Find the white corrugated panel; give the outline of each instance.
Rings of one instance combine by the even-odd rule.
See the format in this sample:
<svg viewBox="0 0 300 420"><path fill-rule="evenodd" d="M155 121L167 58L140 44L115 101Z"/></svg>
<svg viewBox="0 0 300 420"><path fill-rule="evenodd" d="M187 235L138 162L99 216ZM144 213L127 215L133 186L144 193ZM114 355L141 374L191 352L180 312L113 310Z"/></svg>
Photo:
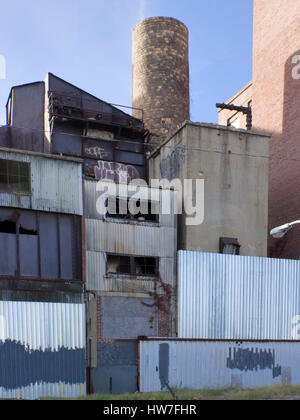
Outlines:
<svg viewBox="0 0 300 420"><path fill-rule="evenodd" d="M300 314L300 261L284 260L203 253L199 252L179 251L178 256L179 261L178 274L178 282L179 294L178 298L179 312L178 318L179 337L184 338L219 339L286 340L293 340L293 319Z"/></svg>
<svg viewBox="0 0 300 420"><path fill-rule="evenodd" d="M279 384L289 384L296 385L300 384L300 342L259 342L213 341L161 340L140 341L139 367L140 371L140 392L153 392L167 390L163 379L174 389L211 389L237 387L250 388L267 387Z"/></svg>
<svg viewBox="0 0 300 420"><path fill-rule="evenodd" d="M81 163L69 160L39 156L33 154L23 153L17 153L0 151L0 159L4 159L22 162L26 162L31 164L31 168L32 196L16 194L10 194L0 193L0 206L22 208L42 211L62 213L79 215L83 215L82 178L82 167Z"/></svg>
<svg viewBox="0 0 300 420"><path fill-rule="evenodd" d="M87 250L94 252L106 252L127 255L166 257L174 258L176 254L176 232L175 228L146 226L135 224L118 223L96 220L86 219L86 228Z"/></svg>
<svg viewBox="0 0 300 420"><path fill-rule="evenodd" d="M86 367L85 358L85 305L80 304L22 302L1 301L0 306L0 398L17 398L36 399L42 397L76 397L85 394L86 388L85 371Z"/></svg>

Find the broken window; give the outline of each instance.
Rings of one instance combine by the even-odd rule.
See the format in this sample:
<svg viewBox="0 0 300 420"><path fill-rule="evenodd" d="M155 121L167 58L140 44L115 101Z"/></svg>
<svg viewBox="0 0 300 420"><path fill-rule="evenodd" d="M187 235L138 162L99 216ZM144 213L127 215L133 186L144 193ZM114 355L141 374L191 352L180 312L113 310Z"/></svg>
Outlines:
<svg viewBox="0 0 300 420"><path fill-rule="evenodd" d="M0 233L11 234L16 234L16 222L14 222L10 220L6 220L4 221L0 221Z"/></svg>
<svg viewBox="0 0 300 420"><path fill-rule="evenodd" d="M234 255L240 255L240 250L241 246L236 238L220 238L220 252L221 254Z"/></svg>
<svg viewBox="0 0 300 420"><path fill-rule="evenodd" d="M0 159L0 191L10 193L23 193L27 194L31 193L30 170L30 165L29 163Z"/></svg>
<svg viewBox="0 0 300 420"><path fill-rule="evenodd" d="M148 275L155 276L157 272L157 259L155 258L135 258L136 275Z"/></svg>
<svg viewBox="0 0 300 420"><path fill-rule="evenodd" d="M116 274L136 276L156 276L158 269L158 258L131 257L127 256L113 255L107 255L107 274Z"/></svg>
<svg viewBox="0 0 300 420"><path fill-rule="evenodd" d="M130 275L131 273L131 261L130 257L119 256L109 255L107 259L107 273L110 274L126 274Z"/></svg>
<svg viewBox="0 0 300 420"><path fill-rule="evenodd" d="M149 201L145 201L137 200L136 205L140 210L137 214L131 214L129 210L129 199L123 199L119 198L109 197L106 204L107 210L106 216L109 218L123 220L158 223L159 221L158 203L153 202Z"/></svg>

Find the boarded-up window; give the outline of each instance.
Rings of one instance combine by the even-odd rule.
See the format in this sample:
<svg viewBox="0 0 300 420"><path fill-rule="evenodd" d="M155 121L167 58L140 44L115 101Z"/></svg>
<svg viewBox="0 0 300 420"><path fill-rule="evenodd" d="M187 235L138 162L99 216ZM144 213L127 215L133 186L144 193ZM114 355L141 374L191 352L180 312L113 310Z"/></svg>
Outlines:
<svg viewBox="0 0 300 420"><path fill-rule="evenodd" d="M6 276L18 278L30 278L34 279L38 278L46 280L81 280L81 247L80 218L74 216L1 208L0 211L0 276Z"/></svg>
<svg viewBox="0 0 300 420"><path fill-rule="evenodd" d="M39 262L38 239L38 235L37 220L36 213L32 212L21 212L18 221L19 240L20 254L20 273L21 277L28 277L33 278L38 277L39 273Z"/></svg>

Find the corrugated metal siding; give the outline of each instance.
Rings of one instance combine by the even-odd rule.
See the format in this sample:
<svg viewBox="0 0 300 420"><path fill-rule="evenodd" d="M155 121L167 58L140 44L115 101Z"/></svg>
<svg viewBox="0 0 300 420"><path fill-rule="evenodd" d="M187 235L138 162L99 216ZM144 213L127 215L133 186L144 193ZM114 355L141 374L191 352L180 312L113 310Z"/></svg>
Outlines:
<svg viewBox="0 0 300 420"><path fill-rule="evenodd" d="M99 215L96 208L96 203L98 198L100 197L101 193L96 191L98 181L92 180L84 180L85 198L85 217L89 219L103 220L103 216ZM160 200L160 227L166 227L173 228L177 230L177 215L171 214L162 214L162 208L163 204L162 199L162 193L159 189L157 195L155 193L155 200ZM172 202L174 199L174 194L175 193L171 192L171 209L173 205Z"/></svg>
<svg viewBox="0 0 300 420"><path fill-rule="evenodd" d="M18 302L0 302L0 364L1 368L0 383L0 398L18 398L35 399L46 396L65 397L84 395L86 391L85 371L86 367L85 356L85 306L81 304Z"/></svg>
<svg viewBox="0 0 300 420"><path fill-rule="evenodd" d="M193 338L214 339L293 340L293 318L300 314L300 261L280 260L252 257L244 257L184 251L179 251L178 279L179 295L179 338Z"/></svg>
<svg viewBox="0 0 300 420"><path fill-rule="evenodd" d="M146 278L138 278L140 279L128 278L106 277L106 264L105 253L109 253L134 256L157 257L160 259L160 273L162 278L165 282L174 286L176 281L176 262L177 236L176 217L173 215L160 216L160 226L147 225L143 224L105 221L97 212L96 207L97 198L101 195L96 191L97 181L85 180L85 199L86 223L87 289L100 292L109 292L147 294L154 291L154 282Z"/></svg>
<svg viewBox="0 0 300 420"><path fill-rule="evenodd" d="M88 251L86 255L87 276L86 283L87 290L93 291L104 292L136 293L143 293L147 294L150 292L154 292L155 284L151 279L144 277L137 278L128 276L129 277L123 276L119 277L115 276L106 276L106 264L105 253L101 252L94 252ZM170 258L160 258L160 273L164 282L174 286L176 277L174 259Z"/></svg>
<svg viewBox="0 0 300 420"><path fill-rule="evenodd" d="M70 161L37 156L27 154L23 154L0 151L0 159L4 159L30 163L31 164L32 186L32 196L0 193L0 206L20 208L51 212L81 215L83 214L82 191L82 164Z"/></svg>
<svg viewBox="0 0 300 420"><path fill-rule="evenodd" d="M251 388L271 386L277 384L287 384L298 385L300 381L300 342L248 342L238 343L231 341L224 342L212 341L176 341L158 340L140 342L140 392L149 392L166 390L162 378L166 379L170 386L176 389L210 389L236 387Z"/></svg>
<svg viewBox="0 0 300 420"><path fill-rule="evenodd" d="M97 220L91 220L87 219L86 223L87 251L106 252L128 255L166 257L174 257L176 250L176 230L172 228L161 227L141 226L134 224L113 223Z"/></svg>

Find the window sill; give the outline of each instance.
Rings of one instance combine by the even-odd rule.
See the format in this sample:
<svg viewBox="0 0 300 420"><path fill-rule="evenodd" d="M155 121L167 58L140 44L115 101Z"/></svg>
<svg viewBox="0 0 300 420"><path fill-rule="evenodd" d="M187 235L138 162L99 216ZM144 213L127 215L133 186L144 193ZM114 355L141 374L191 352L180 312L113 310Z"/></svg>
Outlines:
<svg viewBox="0 0 300 420"><path fill-rule="evenodd" d="M116 279L121 280L140 281L152 281L154 282L158 280L158 277L149 275L150 276L145 275L141 276L140 275L136 276L125 274L108 274L104 276L105 279L110 280L114 280Z"/></svg>
<svg viewBox="0 0 300 420"><path fill-rule="evenodd" d="M23 192L7 191L0 190L0 192L1 194L14 195L21 197L32 197L33 194L28 192L29 193Z"/></svg>
<svg viewBox="0 0 300 420"><path fill-rule="evenodd" d="M107 217L103 220L105 220L105 222L110 223L122 224L143 226L150 227L158 227L160 226L159 222L145 221L131 220L125 219L119 218L121 219L115 218Z"/></svg>

